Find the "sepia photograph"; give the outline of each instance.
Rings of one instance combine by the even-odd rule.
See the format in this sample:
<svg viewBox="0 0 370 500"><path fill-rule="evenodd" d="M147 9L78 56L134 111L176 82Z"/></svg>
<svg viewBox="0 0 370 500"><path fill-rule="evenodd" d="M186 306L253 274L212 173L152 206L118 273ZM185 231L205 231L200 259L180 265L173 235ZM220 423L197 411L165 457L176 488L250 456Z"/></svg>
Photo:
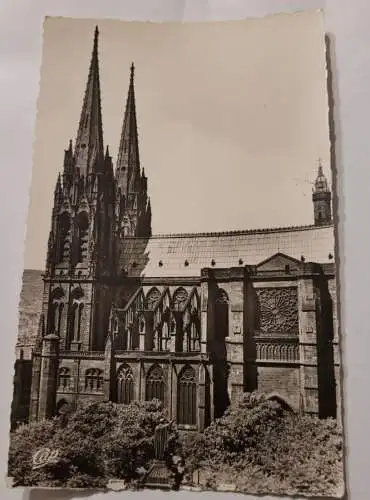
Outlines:
<svg viewBox="0 0 370 500"><path fill-rule="evenodd" d="M18 332L14 332L15 352L13 400L10 415L8 482L11 487L117 490L162 489L341 498L345 493L340 310L336 220L335 163L329 49L321 11L311 11L229 22L161 23L46 17L43 27L43 46L22 287L20 294Z"/></svg>

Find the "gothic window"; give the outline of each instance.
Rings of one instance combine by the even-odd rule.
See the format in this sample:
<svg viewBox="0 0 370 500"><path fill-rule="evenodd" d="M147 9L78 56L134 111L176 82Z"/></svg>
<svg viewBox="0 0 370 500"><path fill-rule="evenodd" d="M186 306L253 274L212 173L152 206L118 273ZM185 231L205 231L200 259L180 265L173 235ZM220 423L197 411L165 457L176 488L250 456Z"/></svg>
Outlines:
<svg viewBox="0 0 370 500"><path fill-rule="evenodd" d="M77 262L81 263L82 262L86 261L87 257L88 247L88 231L89 225L88 216L86 212L81 212L77 218L78 243L77 252Z"/></svg>
<svg viewBox="0 0 370 500"><path fill-rule="evenodd" d="M287 335L297 335L299 326L298 317L298 304L297 291L295 287L285 287L283 288L261 288L256 290L258 302L258 329L262 335L271 335L275 333Z"/></svg>
<svg viewBox="0 0 370 500"><path fill-rule="evenodd" d="M188 298L188 294L186 290L182 287L177 289L174 293L172 301L172 305L173 309L179 311L183 309Z"/></svg>
<svg viewBox="0 0 370 500"><path fill-rule="evenodd" d="M200 337L199 326L198 322L192 322L190 326L190 330L189 335L190 333L189 351L200 351Z"/></svg>
<svg viewBox="0 0 370 500"><path fill-rule="evenodd" d="M196 415L197 411L196 404L196 395L197 389L195 373L194 369L190 366L186 366L181 372L178 378L178 392L177 390L178 400L177 421L179 425L196 425Z"/></svg>
<svg viewBox="0 0 370 500"><path fill-rule="evenodd" d="M64 307L64 293L62 289L58 288L52 292L49 315L49 331L59 336L60 335L62 314Z"/></svg>
<svg viewBox="0 0 370 500"><path fill-rule="evenodd" d="M58 390L62 391L67 390L70 388L70 383L71 379L70 375L70 371L67 367L63 367L59 369L57 383Z"/></svg>
<svg viewBox="0 0 370 500"><path fill-rule="evenodd" d="M85 379L85 390L90 392L94 392L101 391L103 388L103 371L99 369L93 368L86 370Z"/></svg>
<svg viewBox="0 0 370 500"><path fill-rule="evenodd" d="M165 385L164 380L164 376L162 368L158 365L154 365L149 371L147 375L146 382L146 400L150 401L153 399L157 399L164 402Z"/></svg>
<svg viewBox="0 0 370 500"><path fill-rule="evenodd" d="M123 404L129 404L134 399L134 395L133 374L131 368L125 363L120 369L118 373L117 380L117 402Z"/></svg>
<svg viewBox="0 0 370 500"><path fill-rule="evenodd" d="M72 295L71 299L71 303L69 317L69 323L68 334L66 342L66 348L69 349L72 341L79 341L81 336L81 324L83 309L84 305L82 301L83 293L81 289L77 289Z"/></svg>
<svg viewBox="0 0 370 500"><path fill-rule="evenodd" d="M217 289L215 301L216 302L215 319L216 330L215 331L215 339L219 341L223 341L228 336L229 326L229 299L227 293L222 289Z"/></svg>
<svg viewBox="0 0 370 500"><path fill-rule="evenodd" d="M146 297L146 306L148 310L153 310L157 304L159 300L161 295L158 289L156 288L152 288L148 293Z"/></svg>
<svg viewBox="0 0 370 500"><path fill-rule="evenodd" d="M70 216L65 212L60 215L59 220L59 243L58 248L57 263L67 262L69 255L70 239L71 225Z"/></svg>

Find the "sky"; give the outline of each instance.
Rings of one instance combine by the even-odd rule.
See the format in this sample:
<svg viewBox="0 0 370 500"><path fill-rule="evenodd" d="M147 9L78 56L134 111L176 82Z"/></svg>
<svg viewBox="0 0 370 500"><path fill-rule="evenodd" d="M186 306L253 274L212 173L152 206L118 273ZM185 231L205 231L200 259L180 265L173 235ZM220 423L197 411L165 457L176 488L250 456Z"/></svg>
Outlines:
<svg viewBox="0 0 370 500"><path fill-rule="evenodd" d="M329 170L330 152L326 79L325 46L322 15L318 10L302 13L272 16L264 19L205 23L162 23L56 18L46 17L35 134L32 181L25 250L25 269L44 269L47 241L50 228L53 192L58 173L62 170L64 153L70 139L75 141L92 49L95 24L100 28L99 49L104 139L115 164L129 81L131 61L135 63L135 86L141 162L147 176L153 216L153 233L202 232L313 224L312 187L320 157L329 182L332 178Z"/></svg>

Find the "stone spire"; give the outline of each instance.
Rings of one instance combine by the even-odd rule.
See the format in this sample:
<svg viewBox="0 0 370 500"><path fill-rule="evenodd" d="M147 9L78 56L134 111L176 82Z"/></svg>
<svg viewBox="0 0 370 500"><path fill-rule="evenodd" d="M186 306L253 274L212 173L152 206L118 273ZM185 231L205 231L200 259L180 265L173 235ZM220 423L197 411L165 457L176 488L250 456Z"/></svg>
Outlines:
<svg viewBox="0 0 370 500"><path fill-rule="evenodd" d="M137 186L140 176L140 168L137 125L134 83L134 72L135 68L132 62L130 72L130 80L122 129L119 149L116 167L116 177L118 185L125 196L129 193L137 192Z"/></svg>
<svg viewBox="0 0 370 500"><path fill-rule="evenodd" d="M100 171L103 167L104 153L102 123L101 104L100 85L98 51L98 41L99 35L98 26L95 29L93 49L91 59L88 77L80 119L75 147L74 158L74 167L78 170L80 174L86 176L94 172Z"/></svg>

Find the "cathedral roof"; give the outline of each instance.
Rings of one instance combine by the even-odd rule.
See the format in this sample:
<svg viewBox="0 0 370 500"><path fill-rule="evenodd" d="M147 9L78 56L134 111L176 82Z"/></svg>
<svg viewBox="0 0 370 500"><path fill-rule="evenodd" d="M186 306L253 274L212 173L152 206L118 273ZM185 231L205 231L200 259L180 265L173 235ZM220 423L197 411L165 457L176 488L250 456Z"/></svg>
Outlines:
<svg viewBox="0 0 370 500"><path fill-rule="evenodd" d="M122 242L120 261L120 267L133 277L198 277L202 268L221 268L236 267L240 265L256 265L279 252L299 260L303 256L306 262L333 263L334 249L334 229L332 225L319 227L310 225L294 227L212 233L192 233L160 235L149 238L125 238Z"/></svg>

